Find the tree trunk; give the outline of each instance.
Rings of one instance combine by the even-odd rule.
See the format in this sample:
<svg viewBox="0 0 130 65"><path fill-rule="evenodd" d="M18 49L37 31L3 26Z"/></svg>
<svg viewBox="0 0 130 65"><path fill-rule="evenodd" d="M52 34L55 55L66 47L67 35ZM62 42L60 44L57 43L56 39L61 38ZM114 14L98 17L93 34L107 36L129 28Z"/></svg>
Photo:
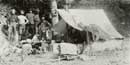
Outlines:
<svg viewBox="0 0 130 65"><path fill-rule="evenodd" d="M52 21L53 27L57 22L58 24L58 12L56 11L57 9L57 4L56 0L51 0L51 9Z"/></svg>

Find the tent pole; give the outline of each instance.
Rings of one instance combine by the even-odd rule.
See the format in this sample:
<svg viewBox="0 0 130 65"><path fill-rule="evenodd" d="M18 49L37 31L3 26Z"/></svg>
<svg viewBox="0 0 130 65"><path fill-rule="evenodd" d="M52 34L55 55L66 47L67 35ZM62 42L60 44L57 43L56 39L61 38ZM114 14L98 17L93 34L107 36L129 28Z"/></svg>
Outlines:
<svg viewBox="0 0 130 65"><path fill-rule="evenodd" d="M90 42L90 38L89 31L87 31L87 45L88 43L87 47L89 47L87 54L88 52L88 56L91 56L92 52L92 48L91 43L93 42L91 42L93 38L91 40ZM91 36L93 37L93 35Z"/></svg>
<svg viewBox="0 0 130 65"><path fill-rule="evenodd" d="M85 50L87 46L86 47L87 43L89 47L89 35L87 30L86 32L86 40L82 43L82 47L79 54L84 54Z"/></svg>
<svg viewBox="0 0 130 65"><path fill-rule="evenodd" d="M67 11L69 11L68 5L69 1L70 0L65 0L64 9ZM67 38L67 42L69 39L68 28L69 28L67 23L66 22L67 33L66 31L67 37L66 35Z"/></svg>

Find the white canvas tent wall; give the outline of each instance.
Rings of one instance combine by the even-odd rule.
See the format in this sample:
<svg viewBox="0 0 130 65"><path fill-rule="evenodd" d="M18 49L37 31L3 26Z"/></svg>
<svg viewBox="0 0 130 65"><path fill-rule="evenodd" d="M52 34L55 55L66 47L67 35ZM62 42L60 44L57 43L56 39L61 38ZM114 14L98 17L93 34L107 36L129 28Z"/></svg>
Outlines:
<svg viewBox="0 0 130 65"><path fill-rule="evenodd" d="M97 10L93 9L69 9L69 11L67 11L63 9L58 9L59 14L67 24L68 24L74 28L75 28L81 31L83 30L83 28L79 26L88 27L90 27L90 29L92 28L96 28L94 29L100 33L101 32L103 32L104 35L106 35L106 37L115 38L123 38L123 36L118 32L117 31L111 23L108 18L103 9L95 9ZM90 26L92 25L97 25L95 26ZM98 31L99 30L101 31ZM102 36L102 33L101 34Z"/></svg>

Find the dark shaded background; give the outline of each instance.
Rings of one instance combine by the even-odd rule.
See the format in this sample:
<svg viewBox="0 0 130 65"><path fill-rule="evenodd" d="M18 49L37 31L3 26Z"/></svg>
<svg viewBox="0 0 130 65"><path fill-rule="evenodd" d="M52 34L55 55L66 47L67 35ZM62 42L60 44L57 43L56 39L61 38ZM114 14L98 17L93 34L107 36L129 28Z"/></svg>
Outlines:
<svg viewBox="0 0 130 65"><path fill-rule="evenodd" d="M69 8L88 9L100 9L100 8L102 9L103 8L106 12L108 16L111 21L111 22L120 33L126 37L129 37L130 35L130 1L128 0L71 0L71 2L69 2ZM50 8L51 2L53 0L1 0L2 5L3 4L10 5L13 7L15 7L19 9L24 9L26 10L30 8L30 7L37 8L37 7L41 9L43 11L41 12L47 15L49 13L50 13L51 6ZM57 0L58 6L58 8L64 8L65 0Z"/></svg>

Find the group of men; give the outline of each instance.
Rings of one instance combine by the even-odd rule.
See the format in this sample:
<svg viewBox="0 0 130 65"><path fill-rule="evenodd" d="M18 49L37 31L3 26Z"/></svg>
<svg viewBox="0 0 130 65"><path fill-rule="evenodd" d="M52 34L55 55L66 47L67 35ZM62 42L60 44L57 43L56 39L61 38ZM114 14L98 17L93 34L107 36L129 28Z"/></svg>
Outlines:
<svg viewBox="0 0 130 65"><path fill-rule="evenodd" d="M24 10L20 10L18 15L17 12L19 12L15 10L17 9L12 9L7 13L6 18L6 24L7 24L9 28L8 29L9 34L8 35L9 40L13 41L13 38L11 37L16 36L13 34L18 34L19 41L20 40L22 40L22 35L26 33L28 33L32 35L33 36L36 34L41 34L41 32L45 32L50 26L51 28L51 24L50 23L46 21L44 16L40 17L39 15L40 11L38 8L35 13L31 10L29 10L26 14Z"/></svg>

